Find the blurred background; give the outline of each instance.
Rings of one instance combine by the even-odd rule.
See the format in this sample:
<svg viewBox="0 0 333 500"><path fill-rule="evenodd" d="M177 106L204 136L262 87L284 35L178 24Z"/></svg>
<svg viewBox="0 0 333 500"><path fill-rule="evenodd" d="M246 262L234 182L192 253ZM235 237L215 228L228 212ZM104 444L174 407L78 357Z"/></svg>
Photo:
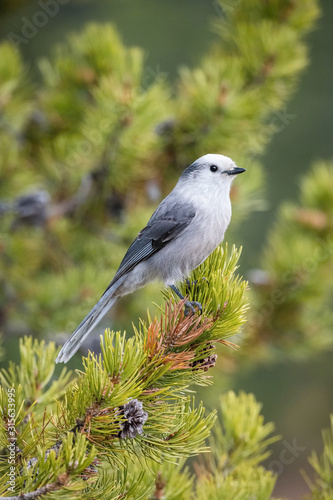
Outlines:
<svg viewBox="0 0 333 500"><path fill-rule="evenodd" d="M139 3L132 0L71 0L59 2L57 12L49 15L47 22L36 30L29 25L40 7L36 1L1 2L0 39L14 43L21 53L29 88L21 89L23 95L42 85L51 90L49 96L44 89L38 97L43 109L29 115L28 132L34 135L29 152L30 160L33 164L33 151L53 106L65 109L68 103L60 101L55 82L58 77L53 65L47 68L46 58L55 58L55 46L66 41L68 35L80 31L90 22L111 22L116 28L125 46L141 47L145 52L143 87L152 88L155 84L169 86L171 96L165 98L161 120L164 130L172 127L173 113L168 103L175 93L181 67L195 68L218 39L218 33L212 29L212 24L223 15L220 5L213 0L143 0ZM264 187L256 192L254 198L261 199L247 219L236 211L235 228L232 223L226 239L243 247L240 273L251 279L251 270L261 268L261 257L269 230L275 222L282 201L296 202L299 196L300 180L318 160L331 161L333 157L333 73L331 61L333 5L330 0L321 0L322 13L314 28L306 37L310 62L301 75L297 88L275 116L278 124L264 149L260 144L259 152L251 151L253 170L258 159L263 167ZM207 407L214 408L218 393L230 388L254 393L263 406L265 419L274 421L283 441L276 444L266 465L279 474L275 495L292 499L301 498L308 490L299 470L309 470L307 459L312 449L322 450L321 429L329 426L329 414L333 412L332 382L333 378L332 350L327 341L319 351L302 355L302 347L283 354L277 349L272 356L251 355L251 362L241 361L234 367L230 358L240 356L238 351L224 360L224 352L220 350L218 367L214 369L214 384L199 395ZM127 219L124 215L121 184L115 188L112 198L107 199L111 215L111 223L120 227L99 246L98 234L88 243L89 233L81 234L79 243L90 256L90 265L82 279L95 284L92 290L87 286L76 308L74 318L67 318L66 308L68 297L55 303L53 316L47 302L48 291L31 288L31 293L42 305L45 301L45 317L43 323L24 325L24 309L5 330L3 366L8 366L8 360L16 360L18 336L30 332L52 338L53 322L59 323L59 343L67 336L101 293L121 259L124 249L144 223L158 201L173 184L188 158L178 154L174 170L167 169L172 153L166 145L163 156L152 147L149 170L135 182L147 184L141 193L134 193L125 207L132 207L144 199L150 199L136 218ZM151 299L162 302L157 286L123 302L105 324L131 331L131 323L139 315L144 316L147 305ZM24 179L14 182L9 193L0 187L1 201L5 203L27 190L45 188L42 179L46 171L41 169L39 183L32 185L28 164L20 167L24 172ZM70 280L73 293L81 284L81 275L63 274L62 285L54 284L52 290L61 295ZM67 210L61 205L66 199L66 189L52 192L52 175L48 176L47 186L53 200L57 198L57 210ZM62 145L60 141L44 151L43 163L49 162L51 153L60 155ZM41 249L57 262L57 243L49 239L49 250ZM24 260L19 249L24 239L13 242L12 255ZM281 453L289 447L294 447L288 464L281 462ZM4 223L0 237L5 238L9 226L13 224L11 220ZM133 169L142 169L144 154L134 162ZM28 267L31 254L38 260L38 244L26 257ZM88 87L95 76L86 73L82 81ZM28 36L20 40L12 34L22 35L22 26L26 26ZM76 190L83 189L79 172L74 184ZM89 208L102 219L99 207L92 204ZM103 116L96 113L91 119L98 125ZM79 355L69 365L74 368L80 365ZM21 231L29 233L30 227L15 228L16 235ZM126 169L126 163L131 161L132 150L120 168ZM73 121L83 117L74 109ZM244 153L241 166L249 169ZM58 126L64 130L71 125L69 121ZM96 99L107 99L102 90ZM73 215L75 224L80 225L80 217ZM64 233L60 229L57 234L61 242ZM87 224L94 233L92 218ZM65 316L67 321L58 321L58 315ZM2 178L3 183L10 174L9 170ZM43 280L48 280L47 265ZM41 314L37 305L33 314ZM119 239L124 243L117 251ZM139 147L134 134L134 146ZM96 255L103 253L104 261ZM82 100L87 99L82 89ZM239 202L235 192L235 205ZM1 282L5 288L3 272ZM110 268L101 267L107 262ZM90 36L98 36L98 30ZM67 92L65 82L62 89Z"/></svg>

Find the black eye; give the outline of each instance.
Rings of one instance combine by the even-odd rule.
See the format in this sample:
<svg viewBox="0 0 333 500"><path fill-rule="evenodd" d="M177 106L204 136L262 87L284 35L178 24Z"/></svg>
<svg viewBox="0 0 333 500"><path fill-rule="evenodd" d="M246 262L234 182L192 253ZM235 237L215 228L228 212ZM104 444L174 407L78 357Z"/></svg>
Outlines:
<svg viewBox="0 0 333 500"><path fill-rule="evenodd" d="M218 169L219 168L215 165L211 165L210 168L211 172L216 172Z"/></svg>

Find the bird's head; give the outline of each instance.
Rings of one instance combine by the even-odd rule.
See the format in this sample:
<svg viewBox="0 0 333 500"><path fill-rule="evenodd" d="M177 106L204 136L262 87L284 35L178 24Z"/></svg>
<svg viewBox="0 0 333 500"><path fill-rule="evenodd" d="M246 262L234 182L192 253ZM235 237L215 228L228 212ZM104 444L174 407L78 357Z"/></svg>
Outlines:
<svg viewBox="0 0 333 500"><path fill-rule="evenodd" d="M191 183L193 185L197 185L199 189L212 188L225 189L229 190L232 182L236 175L246 171L246 169L237 167L233 161L228 157L218 154L206 154L198 159L184 170L180 178L181 182Z"/></svg>

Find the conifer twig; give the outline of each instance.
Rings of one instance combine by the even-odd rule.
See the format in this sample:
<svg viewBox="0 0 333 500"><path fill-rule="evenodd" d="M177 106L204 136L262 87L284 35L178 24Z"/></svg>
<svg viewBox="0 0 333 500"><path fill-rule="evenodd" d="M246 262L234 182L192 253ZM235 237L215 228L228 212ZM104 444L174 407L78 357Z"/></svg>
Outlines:
<svg viewBox="0 0 333 500"><path fill-rule="evenodd" d="M38 498L46 494L57 490L67 485L69 480L69 476L67 472L57 478L57 480L38 489L32 492L20 494L15 496L7 497L0 497L0 500L33 500Z"/></svg>

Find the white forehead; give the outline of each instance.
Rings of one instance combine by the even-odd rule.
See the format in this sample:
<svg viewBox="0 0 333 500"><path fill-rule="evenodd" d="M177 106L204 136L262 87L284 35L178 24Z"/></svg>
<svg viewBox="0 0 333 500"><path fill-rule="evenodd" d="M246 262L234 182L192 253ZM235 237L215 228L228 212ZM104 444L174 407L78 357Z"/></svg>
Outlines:
<svg viewBox="0 0 333 500"><path fill-rule="evenodd" d="M206 154L196 160L196 163L201 164L214 164L221 167L226 168L232 164L234 163L232 159L226 156L218 154Z"/></svg>

